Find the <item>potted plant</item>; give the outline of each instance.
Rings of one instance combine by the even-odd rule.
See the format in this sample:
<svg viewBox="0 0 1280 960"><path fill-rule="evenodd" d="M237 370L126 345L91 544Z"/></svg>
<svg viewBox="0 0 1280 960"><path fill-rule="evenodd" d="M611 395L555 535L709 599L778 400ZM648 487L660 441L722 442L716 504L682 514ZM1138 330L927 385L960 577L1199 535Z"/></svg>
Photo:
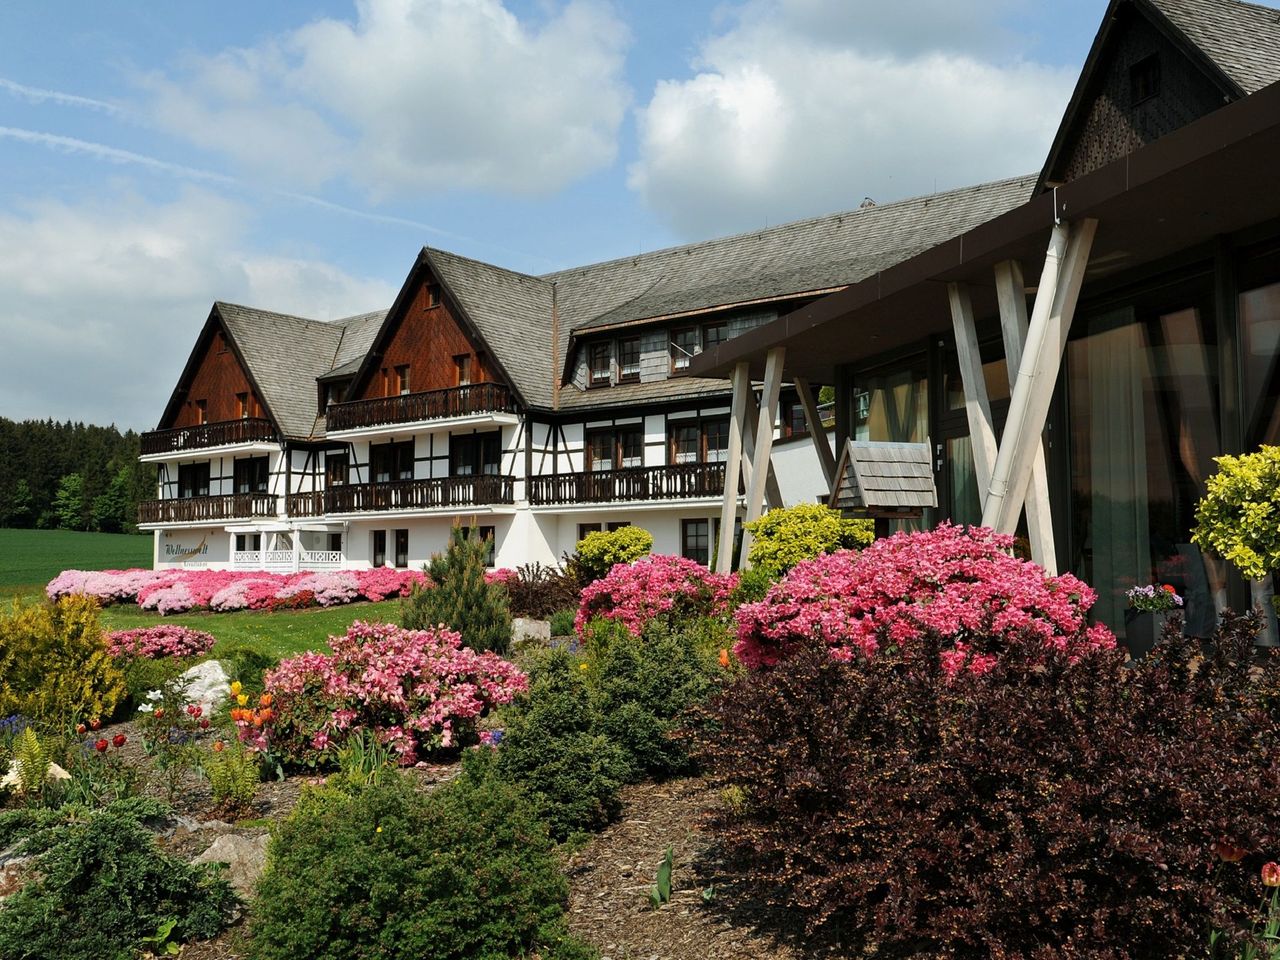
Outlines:
<svg viewBox="0 0 1280 960"><path fill-rule="evenodd" d="M1182 608L1184 601L1171 584L1135 586L1126 593L1131 605L1126 613L1126 643L1132 657L1136 659L1148 653L1162 634L1174 611Z"/></svg>

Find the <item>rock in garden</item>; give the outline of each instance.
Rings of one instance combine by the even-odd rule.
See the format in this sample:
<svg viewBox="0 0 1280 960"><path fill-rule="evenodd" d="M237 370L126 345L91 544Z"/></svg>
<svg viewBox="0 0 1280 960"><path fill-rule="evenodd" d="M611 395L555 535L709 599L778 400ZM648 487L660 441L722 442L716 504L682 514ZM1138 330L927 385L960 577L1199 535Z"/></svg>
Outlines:
<svg viewBox="0 0 1280 960"><path fill-rule="evenodd" d="M545 644L550 642L551 633L549 621L530 618L516 617L512 619L512 635L513 643L518 644L529 642Z"/></svg>
<svg viewBox="0 0 1280 960"><path fill-rule="evenodd" d="M230 690L229 679L221 664L216 660L207 660L192 667L182 674L182 678L190 681L187 689L189 702L200 704L207 712L215 709L229 696Z"/></svg>
<svg viewBox="0 0 1280 960"><path fill-rule="evenodd" d="M205 851L195 858L194 863L223 863L228 865L227 878L233 888L244 897L251 895L253 888L264 869L268 838L266 834L253 837L247 837L234 834L225 834L218 837Z"/></svg>
<svg viewBox="0 0 1280 960"><path fill-rule="evenodd" d="M20 783L19 763L16 759L11 761L6 775L0 779L0 790L9 790L18 791ZM49 781L64 780L70 779L70 774L56 763L51 763L46 779Z"/></svg>

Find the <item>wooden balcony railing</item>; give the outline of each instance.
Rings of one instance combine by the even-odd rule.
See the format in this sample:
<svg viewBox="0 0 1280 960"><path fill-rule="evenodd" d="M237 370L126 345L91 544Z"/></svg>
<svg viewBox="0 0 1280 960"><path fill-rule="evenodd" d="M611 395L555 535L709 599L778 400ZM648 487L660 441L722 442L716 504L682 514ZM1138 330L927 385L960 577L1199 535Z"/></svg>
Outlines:
<svg viewBox="0 0 1280 960"><path fill-rule="evenodd" d="M171 498L143 501L139 505L139 523L148 524L211 521L246 518L273 517L277 515L277 495L262 493L237 494Z"/></svg>
<svg viewBox="0 0 1280 960"><path fill-rule="evenodd" d="M686 499L716 497L723 495L725 471L724 463L689 463L534 477L528 480L530 502L537 505Z"/></svg>
<svg viewBox="0 0 1280 960"><path fill-rule="evenodd" d="M146 432L141 435L141 455L176 452L252 442L279 442L279 437L270 421L259 418L241 419L208 423L196 426Z"/></svg>
<svg viewBox="0 0 1280 960"><path fill-rule="evenodd" d="M326 430L330 432L497 412L515 412L514 403L509 390L504 385L486 382L444 389L334 404L326 411Z"/></svg>
<svg viewBox="0 0 1280 960"><path fill-rule="evenodd" d="M499 475L481 475L332 486L319 494L292 494L289 499L290 516L310 516L397 510L414 510L514 503L514 477Z"/></svg>

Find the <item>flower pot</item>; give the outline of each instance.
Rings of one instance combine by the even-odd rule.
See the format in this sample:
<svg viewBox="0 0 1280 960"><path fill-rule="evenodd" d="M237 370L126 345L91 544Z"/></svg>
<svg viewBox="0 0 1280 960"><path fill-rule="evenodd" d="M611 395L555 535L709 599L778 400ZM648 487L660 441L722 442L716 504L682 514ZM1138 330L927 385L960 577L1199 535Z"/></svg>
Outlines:
<svg viewBox="0 0 1280 960"><path fill-rule="evenodd" d="M1162 634L1166 625L1174 611L1140 611L1129 609L1126 613L1125 642L1131 657L1136 660L1150 652Z"/></svg>

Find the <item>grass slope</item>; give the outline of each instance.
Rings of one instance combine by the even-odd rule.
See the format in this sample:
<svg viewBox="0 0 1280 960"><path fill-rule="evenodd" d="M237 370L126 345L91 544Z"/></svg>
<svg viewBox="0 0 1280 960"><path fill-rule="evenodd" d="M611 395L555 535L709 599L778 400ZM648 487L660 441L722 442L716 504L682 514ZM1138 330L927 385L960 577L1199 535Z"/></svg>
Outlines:
<svg viewBox="0 0 1280 960"><path fill-rule="evenodd" d="M46 584L65 569L101 570L106 569L151 568L153 541L151 536L76 532L61 530L25 530L0 528L0 596L13 596L39 593Z"/></svg>

